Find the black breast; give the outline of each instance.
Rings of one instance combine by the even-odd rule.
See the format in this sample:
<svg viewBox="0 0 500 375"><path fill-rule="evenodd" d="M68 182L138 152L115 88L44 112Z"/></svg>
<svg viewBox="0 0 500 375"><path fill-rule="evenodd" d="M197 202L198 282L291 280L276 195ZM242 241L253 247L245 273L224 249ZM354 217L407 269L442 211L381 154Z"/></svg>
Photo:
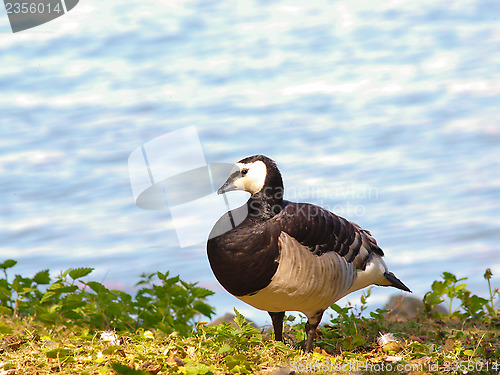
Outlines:
<svg viewBox="0 0 500 375"><path fill-rule="evenodd" d="M227 291L236 296L241 296L254 293L266 287L270 282L277 269L279 252L278 245L279 229L268 225L263 221L248 217L245 221L230 231L208 240L207 251L210 264L216 278Z"/></svg>

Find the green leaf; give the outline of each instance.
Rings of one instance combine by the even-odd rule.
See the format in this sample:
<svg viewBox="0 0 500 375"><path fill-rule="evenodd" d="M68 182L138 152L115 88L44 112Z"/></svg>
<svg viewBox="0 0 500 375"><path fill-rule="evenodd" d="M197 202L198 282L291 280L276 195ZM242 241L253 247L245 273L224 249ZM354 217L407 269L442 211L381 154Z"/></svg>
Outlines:
<svg viewBox="0 0 500 375"><path fill-rule="evenodd" d="M148 373L140 370L136 370L130 367L117 363L115 363L111 365L112 368L117 374L122 375L151 375Z"/></svg>
<svg viewBox="0 0 500 375"><path fill-rule="evenodd" d="M493 309L490 305L486 304L485 306L487 309L489 314L493 316L495 316L495 312L494 307Z"/></svg>
<svg viewBox="0 0 500 375"><path fill-rule="evenodd" d="M220 354L229 353L227 352L232 352L233 350L231 346L227 344L224 344L223 346L219 348L218 353Z"/></svg>
<svg viewBox="0 0 500 375"><path fill-rule="evenodd" d="M63 307L67 309L72 309L86 305L86 301L84 301L82 294L68 294L62 301Z"/></svg>
<svg viewBox="0 0 500 375"><path fill-rule="evenodd" d="M0 286L0 295L4 295L10 298L12 295L12 294L11 290L8 289L4 287Z"/></svg>
<svg viewBox="0 0 500 375"><path fill-rule="evenodd" d="M75 268L77 269L73 269L69 272L69 276L74 280L86 276L91 273L94 269L95 268Z"/></svg>
<svg viewBox="0 0 500 375"><path fill-rule="evenodd" d="M11 334L13 331L13 329L2 322L0 322L0 333L3 334Z"/></svg>
<svg viewBox="0 0 500 375"><path fill-rule="evenodd" d="M491 310L491 308L488 304L489 300L483 298L476 295L471 295L468 299L464 300L463 301L464 308L468 311L470 315L474 315L484 311L484 307L485 307L491 312L488 308L488 306Z"/></svg>
<svg viewBox="0 0 500 375"><path fill-rule="evenodd" d="M140 332L142 338L150 340L154 340L154 335L152 331L148 330L142 330L141 333Z"/></svg>
<svg viewBox="0 0 500 375"><path fill-rule="evenodd" d="M90 281L86 283L83 284L91 288L94 292L99 293L105 292L109 291L104 285L98 282L94 281Z"/></svg>
<svg viewBox="0 0 500 375"><path fill-rule="evenodd" d="M167 286L171 286L175 284L180 281L180 277L178 276L177 276L164 280L165 285ZM168 276L168 272L164 275L167 276Z"/></svg>
<svg viewBox="0 0 500 375"><path fill-rule="evenodd" d="M120 351L123 351L121 345L111 345L102 351L103 354L107 355L111 355L116 353Z"/></svg>
<svg viewBox="0 0 500 375"><path fill-rule="evenodd" d="M79 289L76 285L72 285L66 286L61 283L57 282L49 286L47 290L44 294L41 301L42 303L53 297L59 296L64 293L72 293Z"/></svg>
<svg viewBox="0 0 500 375"><path fill-rule="evenodd" d="M166 281L169 274L168 270L166 273L162 273L158 271L157 273L156 271L156 276L162 281Z"/></svg>
<svg viewBox="0 0 500 375"><path fill-rule="evenodd" d="M57 347L59 348L52 349L45 352L46 356L49 358L55 359L56 358L63 359L73 354L73 351L70 349L61 347Z"/></svg>
<svg viewBox="0 0 500 375"><path fill-rule="evenodd" d="M70 311L66 311L62 314L67 320L74 321L81 320L84 318L83 314L72 310L68 310Z"/></svg>
<svg viewBox="0 0 500 375"><path fill-rule="evenodd" d="M57 281L53 283L48 287L47 291L48 290L55 290L61 288L65 287L64 286L64 283L61 281Z"/></svg>
<svg viewBox="0 0 500 375"><path fill-rule="evenodd" d="M19 300L16 301L17 307L19 310L23 310L23 309L28 307L29 306L28 302L21 300L17 299Z"/></svg>
<svg viewBox="0 0 500 375"><path fill-rule="evenodd" d="M206 297L214 294L214 292L208 289L207 289L200 287L193 287L191 290L194 296L198 298L204 298Z"/></svg>
<svg viewBox="0 0 500 375"><path fill-rule="evenodd" d="M47 290L42 297L40 301L40 303L43 303L49 300L55 296L56 294L56 292L49 290Z"/></svg>
<svg viewBox="0 0 500 375"><path fill-rule="evenodd" d="M238 365L234 366L231 370L231 373L236 374L249 374L250 372L249 366L245 364L246 365Z"/></svg>
<svg viewBox="0 0 500 375"><path fill-rule="evenodd" d="M439 281L435 280L437 281L434 281L431 287L434 293L435 293L438 295L442 295L444 294L446 290L446 286L443 282Z"/></svg>
<svg viewBox="0 0 500 375"><path fill-rule="evenodd" d="M72 269L70 269L72 268L68 269L60 274L58 277L60 278L58 279L65 280L66 278L66 277Z"/></svg>
<svg viewBox="0 0 500 375"><path fill-rule="evenodd" d="M424 297L423 300L424 306L427 312L430 313L436 306L444 301L441 297L434 292L427 292Z"/></svg>
<svg viewBox="0 0 500 375"><path fill-rule="evenodd" d="M242 354L237 354L233 356L227 356L225 359L227 365L229 369L230 370L231 370L236 366L242 364L248 363L246 359L246 356Z"/></svg>
<svg viewBox="0 0 500 375"><path fill-rule="evenodd" d="M338 305L336 304L334 304L330 306L336 313L341 314L343 309Z"/></svg>
<svg viewBox="0 0 500 375"><path fill-rule="evenodd" d="M455 291L465 290L464 289L466 288L466 284L464 283L465 284L460 284L455 286Z"/></svg>
<svg viewBox="0 0 500 375"><path fill-rule="evenodd" d="M471 357L475 355L475 351L473 350L464 350L464 355Z"/></svg>
<svg viewBox="0 0 500 375"><path fill-rule="evenodd" d="M365 338L362 336L358 334L357 334L353 336L353 345L356 347L361 346L365 344Z"/></svg>
<svg viewBox="0 0 500 375"><path fill-rule="evenodd" d="M355 349L360 346L364 345L365 341L364 337L358 334L353 334L355 335L345 337L343 341L344 347L349 350L351 350Z"/></svg>
<svg viewBox="0 0 500 375"><path fill-rule="evenodd" d="M53 324L56 322L60 315L58 313L46 312L41 312L37 314L37 318L44 323Z"/></svg>
<svg viewBox="0 0 500 375"><path fill-rule="evenodd" d="M188 302L186 298L183 296L177 296L179 297L175 297L172 299L172 303L176 306L180 308L182 308L188 306Z"/></svg>
<svg viewBox="0 0 500 375"><path fill-rule="evenodd" d="M17 261L10 259L9 259L0 264L0 268L3 269L11 268L17 264Z"/></svg>
<svg viewBox="0 0 500 375"><path fill-rule="evenodd" d="M50 278L49 274L49 270L44 270L39 272L33 277L33 281L34 281L38 284L49 284L51 279Z"/></svg>
<svg viewBox="0 0 500 375"><path fill-rule="evenodd" d="M245 325L247 325L248 324L246 320L243 315L239 313L236 309L235 307L234 309L235 315L234 322L241 328Z"/></svg>
<svg viewBox="0 0 500 375"><path fill-rule="evenodd" d="M64 283L60 281L57 281L50 285L47 291L53 291L59 293L59 294L64 293L70 293L74 292L79 288L75 285L64 285Z"/></svg>
<svg viewBox="0 0 500 375"><path fill-rule="evenodd" d="M194 301L193 305L192 306L193 308L205 316L209 317L209 318L214 314L213 307L203 302L199 301Z"/></svg>
<svg viewBox="0 0 500 375"><path fill-rule="evenodd" d="M39 290L35 288L22 288L22 289L18 291L18 295L21 295L33 292Z"/></svg>
<svg viewBox="0 0 500 375"><path fill-rule="evenodd" d="M274 346L283 353L287 353L291 351L291 350L286 344L281 341L274 341Z"/></svg>
<svg viewBox="0 0 500 375"><path fill-rule="evenodd" d="M11 313L12 313L12 309L8 307L4 306L0 306L0 315L7 315Z"/></svg>
<svg viewBox="0 0 500 375"><path fill-rule="evenodd" d="M451 273L447 272L443 272L443 279L446 281L453 282L457 282L457 279L455 275Z"/></svg>
<svg viewBox="0 0 500 375"><path fill-rule="evenodd" d="M28 286L31 286L31 279L24 278L18 275L16 275L16 277L12 284L12 289L18 293L22 292L23 289Z"/></svg>

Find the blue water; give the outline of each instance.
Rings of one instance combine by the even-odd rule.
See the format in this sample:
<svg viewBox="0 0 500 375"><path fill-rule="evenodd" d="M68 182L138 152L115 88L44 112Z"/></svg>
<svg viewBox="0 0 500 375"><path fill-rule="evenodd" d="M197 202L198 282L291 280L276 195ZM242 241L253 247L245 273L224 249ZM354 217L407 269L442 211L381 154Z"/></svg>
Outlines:
<svg viewBox="0 0 500 375"><path fill-rule="evenodd" d="M129 1L125 4L85 0L68 14L42 26L12 35L6 14L0 12L0 132L0 221L0 259L13 258L20 261L13 272L30 275L41 269L61 270L81 266L96 267L94 277L111 287L131 291L141 273L170 270L187 281L195 281L217 292L210 300L219 315L236 308L261 324L268 321L267 315L239 302L218 285L210 270L203 245L180 248L168 211L144 211L134 205L126 161L130 153L146 141L183 127L196 126L207 162L233 162L258 152L274 158L282 171L289 199L320 204L370 230L386 253L388 266L420 297L443 271L469 277L469 286L475 293L487 295L483 272L489 266L499 287L500 263L500 6L498 1L391 1L310 2L282 1ZM377 287L370 301L380 307L393 291ZM358 294L345 300L360 301Z"/></svg>

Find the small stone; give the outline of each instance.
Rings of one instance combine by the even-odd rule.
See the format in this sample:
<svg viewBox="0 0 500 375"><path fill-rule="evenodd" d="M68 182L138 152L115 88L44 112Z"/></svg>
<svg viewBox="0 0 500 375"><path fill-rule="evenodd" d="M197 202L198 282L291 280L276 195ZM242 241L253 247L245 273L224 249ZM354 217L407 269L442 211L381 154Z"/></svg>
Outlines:
<svg viewBox="0 0 500 375"><path fill-rule="evenodd" d="M393 295L389 300L385 306L384 310L389 310L389 312L383 314L390 320L395 321L404 321L416 318L419 314L424 312L425 308L423 302L419 299L414 297L402 295ZM446 315L449 312L442 306L438 305L431 311Z"/></svg>
<svg viewBox="0 0 500 375"><path fill-rule="evenodd" d="M177 357L175 357L174 360L177 365L177 366L181 367L186 365L186 363L181 359Z"/></svg>
<svg viewBox="0 0 500 375"><path fill-rule="evenodd" d="M226 313L224 316L220 317L217 318L208 324L208 326L213 326L218 325L225 322L226 323L230 324L231 326L235 328L239 328L234 321L235 315L230 313ZM252 326L256 328L260 328L252 321L247 319L247 322Z"/></svg>

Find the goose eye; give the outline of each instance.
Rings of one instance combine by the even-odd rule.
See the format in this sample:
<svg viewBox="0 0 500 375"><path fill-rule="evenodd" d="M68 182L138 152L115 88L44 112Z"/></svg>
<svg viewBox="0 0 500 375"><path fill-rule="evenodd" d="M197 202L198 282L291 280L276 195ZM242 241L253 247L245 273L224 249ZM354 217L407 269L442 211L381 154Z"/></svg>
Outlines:
<svg viewBox="0 0 500 375"><path fill-rule="evenodd" d="M249 169L244 168L246 169L242 169L241 171L241 175L244 176L247 174L248 170Z"/></svg>

